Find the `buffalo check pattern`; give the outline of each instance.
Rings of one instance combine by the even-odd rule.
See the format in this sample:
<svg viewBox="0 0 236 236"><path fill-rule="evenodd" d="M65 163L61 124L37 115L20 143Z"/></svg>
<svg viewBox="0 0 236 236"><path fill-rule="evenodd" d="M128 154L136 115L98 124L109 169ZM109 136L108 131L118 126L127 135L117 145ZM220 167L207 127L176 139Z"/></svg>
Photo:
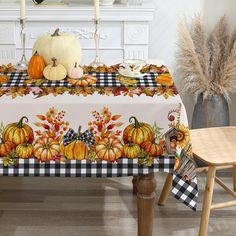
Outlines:
<svg viewBox="0 0 236 236"><path fill-rule="evenodd" d="M71 88L75 87L75 86L68 83L66 79L61 81L47 81L38 86L39 85L33 84L35 83L29 84L25 84L24 82L27 75L26 73L22 72L13 72L15 73L11 73L5 74L10 77L10 79L7 83L1 84L0 83L0 87L53 87L64 87ZM99 72L95 73L89 73L92 75L98 78L97 83L89 86L93 87L120 87L124 86L116 79L118 73L112 72L114 73L102 73ZM140 78L137 78L138 81L137 86L140 87L158 87L158 85L155 80L156 76L158 76L158 73L149 73Z"/></svg>
<svg viewBox="0 0 236 236"><path fill-rule="evenodd" d="M173 176L173 187L172 192L175 198L179 200L192 209L196 211L198 191L197 186L197 181L196 176L191 184L184 181L178 176L174 174L174 156L169 157L163 157L155 158L153 165L149 167L142 165L138 165L138 159L131 159L123 158L119 159L117 163L108 162L104 161L92 162L85 160L80 161L72 160L68 160L63 163L59 162L52 161L44 163L32 158L30 159L20 159L17 165L12 165L5 168L2 162L0 165L0 176L28 176L32 177L36 176L45 177L96 177L100 178L105 177L119 177L141 175L147 174L155 172L160 172L171 173Z"/></svg>
<svg viewBox="0 0 236 236"><path fill-rule="evenodd" d="M153 165L149 167L142 165L138 165L138 159L133 159L121 158L115 163L104 161L93 162L85 160L78 161L74 160L67 160L63 163L64 162L59 162L51 161L44 163L40 162L36 159L32 158L28 159L20 159L17 165L12 165L5 168L1 162L0 167L0 176L30 176L63 177L119 177L139 175L147 174L155 172L164 172L168 173L173 171L174 166L174 157L160 157L155 159Z"/></svg>
<svg viewBox="0 0 236 236"><path fill-rule="evenodd" d="M196 211L197 205L198 190L197 183L197 178L195 177L192 181L191 183L185 182L182 178L175 174L173 174L172 192L175 198L182 202L186 205L188 206L195 211Z"/></svg>

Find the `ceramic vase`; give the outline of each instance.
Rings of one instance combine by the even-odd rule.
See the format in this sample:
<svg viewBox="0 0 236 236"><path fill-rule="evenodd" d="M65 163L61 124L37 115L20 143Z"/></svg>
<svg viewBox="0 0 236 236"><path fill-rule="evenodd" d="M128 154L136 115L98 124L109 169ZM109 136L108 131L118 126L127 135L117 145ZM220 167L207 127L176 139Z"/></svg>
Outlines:
<svg viewBox="0 0 236 236"><path fill-rule="evenodd" d="M200 94L198 97L197 102L195 105L193 114L192 123L192 129L206 128L211 127L216 127L229 126L230 122L229 115L229 106L227 101L223 95L210 95L205 98L204 100L203 95L204 94Z"/></svg>

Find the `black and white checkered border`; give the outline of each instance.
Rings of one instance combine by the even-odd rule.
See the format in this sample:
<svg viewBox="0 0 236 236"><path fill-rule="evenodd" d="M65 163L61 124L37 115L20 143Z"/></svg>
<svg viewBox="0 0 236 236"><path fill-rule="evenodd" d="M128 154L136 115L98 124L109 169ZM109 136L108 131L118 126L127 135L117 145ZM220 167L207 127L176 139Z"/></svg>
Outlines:
<svg viewBox="0 0 236 236"><path fill-rule="evenodd" d="M0 87L8 88L11 87L66 87L71 88L75 87L75 86L68 83L67 80L57 81L48 81L43 83L39 86L34 84L25 84L24 82L27 75L26 73L22 72L15 72L6 74L10 77L10 79L7 83L1 84L0 83ZM93 85L90 86L92 87L119 87L124 86L117 79L116 81L116 76L120 74L117 73L92 73L90 74L98 78L97 83ZM138 81L137 86L140 87L158 87L158 85L155 80L156 76L158 76L158 73L150 73L140 78L137 78Z"/></svg>
<svg viewBox="0 0 236 236"><path fill-rule="evenodd" d="M196 211L197 207L198 189L197 182L197 178L195 177L191 183L191 184L188 183L183 180L182 178L177 175L173 174L173 185L172 192L175 198L182 202L189 207L195 211Z"/></svg>
<svg viewBox="0 0 236 236"><path fill-rule="evenodd" d="M12 165L4 168L2 161L0 164L0 176L39 176L62 177L118 177L140 175L147 174L155 172L164 172L169 173L173 170L174 164L174 157L160 157L154 159L154 165L150 167L138 164L138 159L131 159L123 158L119 159L117 163L115 163L104 161L93 162L86 160L79 161L73 160L67 160L63 163L52 161L44 163L40 162L36 159L32 158L28 159L19 159L18 165L14 166Z"/></svg>
<svg viewBox="0 0 236 236"><path fill-rule="evenodd" d="M95 162L93 163L87 160L78 161L74 160L68 160L64 163L52 161L44 163L40 162L36 159L33 158L29 159L19 159L18 165L14 166L4 167L1 160L0 167L0 176L27 176L34 177L32 176L49 177L116 177L133 176L159 172L171 173L173 176L173 187L172 192L175 198L179 200L192 209L196 211L197 199L198 194L197 183L196 177L193 182L189 184L182 179L178 175L173 174L174 162L174 157L159 157L154 160L154 165L150 167L144 166L138 164L138 159L131 159L123 158L119 159L117 163L115 163L104 161Z"/></svg>

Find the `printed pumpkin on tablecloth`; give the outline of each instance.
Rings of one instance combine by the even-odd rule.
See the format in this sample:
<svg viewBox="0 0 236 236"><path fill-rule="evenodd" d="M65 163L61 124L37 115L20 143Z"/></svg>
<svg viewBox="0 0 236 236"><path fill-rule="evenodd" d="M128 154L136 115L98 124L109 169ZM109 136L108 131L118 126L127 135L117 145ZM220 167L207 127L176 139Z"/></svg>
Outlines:
<svg viewBox="0 0 236 236"><path fill-rule="evenodd" d="M18 123L14 123L7 125L2 134L2 140L5 142L9 141L13 143L17 146L17 145L25 143L29 143L32 144L34 139L34 133L32 128L28 125L22 122L25 120L28 122L28 118L25 116L23 116L19 121Z"/></svg>
<svg viewBox="0 0 236 236"><path fill-rule="evenodd" d="M138 158L140 154L141 150L140 146L136 144L130 143L125 145L124 144L123 151L123 156L127 158L133 159L134 158Z"/></svg>
<svg viewBox="0 0 236 236"><path fill-rule="evenodd" d="M97 78L93 76L89 75L84 75L84 76L78 79L68 79L68 83L73 85L78 86L85 87L96 83L97 82Z"/></svg>
<svg viewBox="0 0 236 236"><path fill-rule="evenodd" d="M16 150L16 154L18 158L21 158L26 159L32 157L33 153L33 149L34 149L32 144L24 143L25 144L21 144L17 146L15 152Z"/></svg>
<svg viewBox="0 0 236 236"><path fill-rule="evenodd" d="M34 145L34 156L41 161L46 162L44 161L49 161L60 155L60 144L52 138L49 138L45 137L37 140L36 141Z"/></svg>
<svg viewBox="0 0 236 236"><path fill-rule="evenodd" d="M123 140L125 144L130 143L132 143L140 145L144 142L147 141L153 141L154 137L154 134L153 129L150 125L146 123L142 123L138 121L136 117L131 117L129 120L130 123L132 123L132 120L134 120L134 124L130 124L130 125L125 128L123 135Z"/></svg>
<svg viewBox="0 0 236 236"><path fill-rule="evenodd" d="M109 137L111 138L105 138L99 141L98 142L95 147L95 150L97 155L100 160L113 161L115 161L122 157L123 150L123 146L121 142L118 138L114 137Z"/></svg>
<svg viewBox="0 0 236 236"><path fill-rule="evenodd" d="M173 86L174 83L172 78L170 74L169 73L167 74L162 74L157 77L156 78L156 82L161 85L164 86Z"/></svg>
<svg viewBox="0 0 236 236"><path fill-rule="evenodd" d="M15 144L9 141L3 142L1 138L0 140L0 157L4 157L15 148Z"/></svg>

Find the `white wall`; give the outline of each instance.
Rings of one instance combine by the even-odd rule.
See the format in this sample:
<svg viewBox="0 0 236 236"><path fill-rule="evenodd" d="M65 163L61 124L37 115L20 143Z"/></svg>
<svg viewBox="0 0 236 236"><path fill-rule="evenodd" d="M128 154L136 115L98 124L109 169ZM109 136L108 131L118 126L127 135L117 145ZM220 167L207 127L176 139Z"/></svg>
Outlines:
<svg viewBox="0 0 236 236"><path fill-rule="evenodd" d="M151 1L155 4L156 8L155 19L151 24L151 39L150 56L153 58L160 58L164 60L172 72L174 71L174 67L175 63L174 56L176 49L176 44L178 36L177 27L178 19L183 15L187 21L190 21L193 15L200 12L205 18L206 23L210 31L214 26L217 21L222 15L226 14L229 20L230 26L236 28L236 0L177 0L145 0L147 1ZM180 90L180 84L181 78L175 78L174 79L184 101L188 114L189 122L192 118L192 114L194 103L194 99L189 95L183 95ZM236 126L236 106L233 104L236 104L236 96L232 96L232 101L230 105L231 109L231 123Z"/></svg>
<svg viewBox="0 0 236 236"><path fill-rule="evenodd" d="M194 14L204 11L204 0L164 0L153 0L153 4L155 4L156 8L155 18L151 25L151 32L150 39L151 37L150 58L159 58L163 59L168 66L172 73L174 70L175 62L174 57L176 49L176 44L178 36L178 29L177 25L180 17L184 16L188 22ZM194 102L193 98L189 98L189 96L183 95L180 90L180 85L181 79L175 77L175 82L180 92L187 110L189 121L191 121ZM150 2L151 0L145 0Z"/></svg>
<svg viewBox="0 0 236 236"><path fill-rule="evenodd" d="M209 30L212 30L217 21L222 15L226 14L226 15L228 19L229 25L232 30L236 30L236 1L234 0L206 0L205 5L205 18ZM236 125L236 105L235 107L236 101L236 94L232 96L232 99L230 105L231 119L231 123L232 125Z"/></svg>

